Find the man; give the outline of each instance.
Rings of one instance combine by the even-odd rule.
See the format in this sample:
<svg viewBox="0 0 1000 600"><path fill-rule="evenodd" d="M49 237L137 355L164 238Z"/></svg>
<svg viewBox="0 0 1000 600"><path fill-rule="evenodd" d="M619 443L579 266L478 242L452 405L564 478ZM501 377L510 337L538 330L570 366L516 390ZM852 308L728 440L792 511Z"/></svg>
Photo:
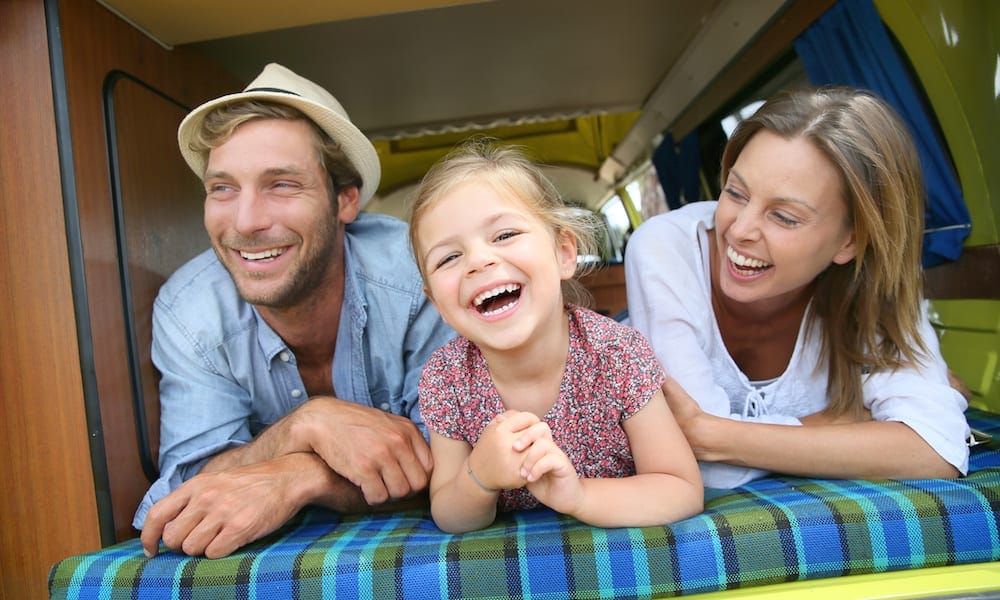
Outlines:
<svg viewBox="0 0 1000 600"><path fill-rule="evenodd" d="M351 122L339 102L325 90L277 64L269 64L244 91L207 102L187 115L177 131L181 154L206 187L204 222L213 247L181 267L162 287L154 304L152 357L161 374L160 476L143 499L134 519L147 555L155 555L161 538L166 547L192 555L223 556L275 530L306 505L321 505L344 513L396 508L422 501L432 464L417 406L417 383L422 365L431 352L454 335L424 298L420 276L409 252L405 224L391 217L360 213L379 185L380 168L375 148Z"/></svg>

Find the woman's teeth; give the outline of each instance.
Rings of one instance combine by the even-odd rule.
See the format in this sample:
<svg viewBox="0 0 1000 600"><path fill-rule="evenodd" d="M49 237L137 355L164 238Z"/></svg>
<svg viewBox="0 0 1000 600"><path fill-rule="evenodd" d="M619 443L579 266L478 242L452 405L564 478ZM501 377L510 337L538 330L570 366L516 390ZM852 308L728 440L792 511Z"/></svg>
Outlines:
<svg viewBox="0 0 1000 600"><path fill-rule="evenodd" d="M767 268L771 266L771 264L760 260L742 255L729 246L726 251L727 256L736 266L746 268L744 269L758 270Z"/></svg>

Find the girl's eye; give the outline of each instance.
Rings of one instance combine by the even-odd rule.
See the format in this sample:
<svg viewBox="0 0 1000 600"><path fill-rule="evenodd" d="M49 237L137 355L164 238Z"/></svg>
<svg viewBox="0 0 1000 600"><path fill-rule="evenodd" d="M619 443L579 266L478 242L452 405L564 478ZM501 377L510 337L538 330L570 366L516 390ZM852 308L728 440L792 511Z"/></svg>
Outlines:
<svg viewBox="0 0 1000 600"><path fill-rule="evenodd" d="M458 258L458 253L451 253L441 258L435 265L435 269L438 269Z"/></svg>
<svg viewBox="0 0 1000 600"><path fill-rule="evenodd" d="M519 232L511 230L506 231L502 231L495 237L495 241L500 242L505 241L519 235Z"/></svg>

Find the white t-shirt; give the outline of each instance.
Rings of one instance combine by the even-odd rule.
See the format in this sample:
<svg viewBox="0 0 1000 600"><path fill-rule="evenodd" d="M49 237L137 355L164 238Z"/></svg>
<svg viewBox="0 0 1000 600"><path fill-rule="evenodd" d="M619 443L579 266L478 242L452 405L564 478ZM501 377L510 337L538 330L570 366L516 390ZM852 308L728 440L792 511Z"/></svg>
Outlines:
<svg viewBox="0 0 1000 600"><path fill-rule="evenodd" d="M736 419L774 424L801 425L799 418L818 412L827 407L827 365L816 368L821 348L818 332L808 335L804 318L788 368L776 380L752 383L733 360L723 342L712 307L709 259L709 231L714 225L715 201L695 202L648 220L629 238L625 263L630 324L646 336L665 369L707 413ZM920 370L910 368L871 375L863 382L864 404L876 421L901 421L918 433L942 458L965 474L968 467L968 426L963 414L968 402L948 384L947 369L939 349L938 338L925 315L919 330L930 356ZM768 474L764 471L719 463L701 463L705 487L731 488Z"/></svg>

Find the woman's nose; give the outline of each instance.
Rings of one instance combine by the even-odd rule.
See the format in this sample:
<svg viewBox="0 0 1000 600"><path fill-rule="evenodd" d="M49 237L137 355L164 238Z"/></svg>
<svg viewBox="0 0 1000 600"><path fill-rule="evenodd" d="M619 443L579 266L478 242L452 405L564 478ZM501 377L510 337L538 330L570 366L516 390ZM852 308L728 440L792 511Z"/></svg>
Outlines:
<svg viewBox="0 0 1000 600"><path fill-rule="evenodd" d="M760 220L762 217L757 210L750 207L744 207L736 214L735 218L729 228L732 235L738 239L757 239L760 234Z"/></svg>

